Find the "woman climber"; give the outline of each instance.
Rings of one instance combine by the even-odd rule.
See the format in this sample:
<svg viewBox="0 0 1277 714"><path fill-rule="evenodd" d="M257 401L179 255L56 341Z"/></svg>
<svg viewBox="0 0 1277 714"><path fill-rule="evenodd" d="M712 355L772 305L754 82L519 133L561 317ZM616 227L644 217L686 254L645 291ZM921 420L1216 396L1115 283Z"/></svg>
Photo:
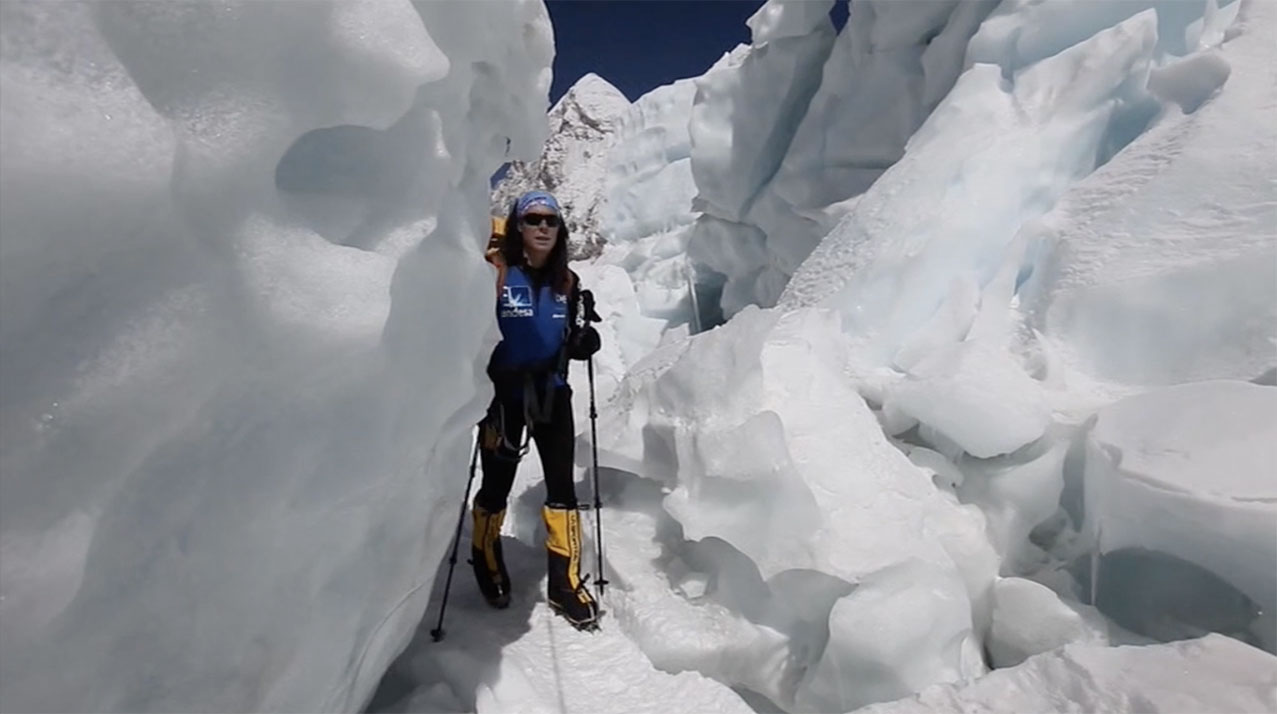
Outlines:
<svg viewBox="0 0 1277 714"><path fill-rule="evenodd" d="M546 498L543 510L548 564L547 602L578 628L594 628L599 609L580 575L581 530L573 477L575 430L567 375L569 359L586 360L600 349L600 335L589 323L597 320L589 293L580 289L577 275L568 268L568 233L557 199L543 191L530 191L517 198L486 256L497 268L496 312L501 336L486 369L494 385L494 397L479 432L483 478L473 506L472 562L479 589L489 604L500 609L509 606L511 589L499 535L518 463L534 439L544 471Z"/></svg>

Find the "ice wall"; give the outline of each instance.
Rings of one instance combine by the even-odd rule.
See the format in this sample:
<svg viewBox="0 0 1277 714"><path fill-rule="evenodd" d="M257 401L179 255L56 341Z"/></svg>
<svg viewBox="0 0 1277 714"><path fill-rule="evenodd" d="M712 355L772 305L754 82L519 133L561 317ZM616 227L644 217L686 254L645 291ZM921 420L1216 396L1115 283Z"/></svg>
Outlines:
<svg viewBox="0 0 1277 714"><path fill-rule="evenodd" d="M994 65L977 64L962 75L950 93L911 140L907 154L882 177L815 252L789 286L782 302L791 306L825 298L843 313L846 330L865 342L869 360L890 366L902 345L931 319L960 281L972 283L977 292L994 279L1022 224L1046 211L1070 184L1095 169L1099 146L1122 109L1150 101L1144 88L1156 43L1156 14L1148 11L1003 79L1005 71ZM968 302L966 321L970 322L976 305Z"/></svg>
<svg viewBox="0 0 1277 714"><path fill-rule="evenodd" d="M635 101L617 127L615 141L607 156L609 171L600 221L609 228L609 242L624 243L689 224L694 218L691 202L696 192L690 161L691 146L687 120L697 91L694 79L682 79L652 90Z"/></svg>
<svg viewBox="0 0 1277 714"><path fill-rule="evenodd" d="M623 268L631 276L639 292L638 301L645 316L683 324L691 320L691 269L686 257L687 228L696 217L691 204L696 189L691 172L687 119L695 92L694 80L687 79L657 88L637 99L618 123L614 140L606 158L607 174L602 187L603 198L598 210L600 231L608 241L599 262Z"/></svg>
<svg viewBox="0 0 1277 714"><path fill-rule="evenodd" d="M15 711L325 711L358 709L420 618L464 482L468 429L484 399L475 364L491 342L490 277L477 251L487 234L487 179L510 150L526 157L541 145L553 46L548 18L541 3L4 3L0 8L0 511L0 708Z"/></svg>
<svg viewBox="0 0 1277 714"><path fill-rule="evenodd" d="M773 0L767 3L748 21L753 35L751 51L734 67L710 74L697 81L697 94L690 116L691 159L699 200L707 213L726 220L740 220L765 180L775 172L820 80L820 67L833 42L834 32L828 14L833 2L788 2ZM750 113L737 110L743 105L751 108Z"/></svg>
<svg viewBox="0 0 1277 714"><path fill-rule="evenodd" d="M1254 634L1255 642L1271 650L1277 647L1277 633L1272 614L1277 611L1277 575L1271 565L1277 561L1277 489L1271 475L1277 460L1277 388L1222 380L1168 387L1118 401L1100 411L1086 441L1085 489L1087 530L1099 555L1130 548L1167 554L1204 568L1231 584L1253 602L1234 608L1222 593L1206 591L1186 575L1169 582L1165 588L1121 587L1110 589L1113 607L1135 607L1189 623L1214 623L1234 635ZM1264 622L1253 622L1256 607L1267 615ZM1101 573L1092 589L1108 589Z"/></svg>
<svg viewBox="0 0 1277 714"><path fill-rule="evenodd" d="M1080 422L1114 397L1154 385L1217 377L1253 378L1271 368L1277 319L1272 230L1277 218L1271 175L1277 170L1271 5L1267 3L1206 4L1189 13L1184 4L1003 4L982 24L968 46L969 68L909 142L904 155L858 201L788 283L781 308L820 304L836 308L851 339L857 388L876 405L887 432L941 456L937 472L957 473L957 496L984 509L1006 574L1025 572L1044 560L1027 535L1052 515L1066 487L1076 488L1080 467L1067 465Z"/></svg>
<svg viewBox="0 0 1277 714"><path fill-rule="evenodd" d="M984 519L974 506L962 506L934 486L930 478L887 441L872 413L843 377L846 349L833 312L810 310L781 313L750 308L719 329L665 345L630 368L599 425L601 464L641 475L664 485L663 510L677 523L685 540L703 545L717 541L765 582L755 595L717 577L728 613L698 617L739 628L732 613L752 618L773 599L784 599L811 621L810 629L779 639L780 656L793 675L785 679L770 656L740 663L731 637L706 641L699 657L680 657L680 665L723 677L724 658L735 663L730 675L738 681L767 683L769 696L789 710L841 711L902 696L938 681L954 681L983 671L980 648L988 616L988 596L998 561L984 534ZM783 591L784 580L845 583L843 594L817 596L812 587ZM653 639L643 638L660 659L668 647ZM685 603L672 606L674 622L684 617Z"/></svg>
<svg viewBox="0 0 1277 714"><path fill-rule="evenodd" d="M1274 9L1270 2L1246 2L1229 5L1189 27L1192 53L1151 70L1147 87L1165 106L1159 120L1118 155L1063 195L1054 211L1022 231L1038 248L1031 264L1032 274L1021 292L1028 325L1044 334L1053 354L1090 379L1145 387L1216 378L1253 379L1277 365L1274 343L1277 328L1277 188L1271 180L1277 170L1277 49L1273 43Z"/></svg>
<svg viewBox="0 0 1277 714"><path fill-rule="evenodd" d="M639 98L621 124L608 158L610 168L599 227L612 245L602 260L623 267L634 276L644 314L668 320L671 324L712 325L744 305L764 302L753 297L756 286L767 295L778 295L786 277L766 268L765 237L744 218L757 195L777 169L819 83L821 67L834 40L829 2L766 2L748 22L754 36L752 44L737 47L699 77L674 82Z"/></svg>
<svg viewBox="0 0 1277 714"><path fill-rule="evenodd" d="M655 89L636 100L617 125L615 140L607 156L608 173L604 183L603 200L599 210L600 229L609 241L599 262L624 268L634 280L643 314L675 325L694 327L700 322L694 293L704 290L695 265L687 257L691 225L701 214L694 204L697 189L692 171L689 119L697 93L697 80L738 66L748 54L748 46L741 45L721 57L701 78L683 79ZM718 302L715 291L710 302ZM711 292L722 286L711 285Z"/></svg>
<svg viewBox="0 0 1277 714"><path fill-rule="evenodd" d="M600 219L608 240L624 244L605 258L630 270L638 285L645 313L681 323L695 317L707 325L716 324L748 304L773 305L802 261L882 172L901 156L911 134L949 90L962 67L966 43L994 3L936 2L921 6L871 0L854 4L847 27L836 38L828 16L833 2L774 2L765 3L749 21L752 43L740 46L700 77L676 82L639 99L623 123L608 159L611 173ZM689 301L689 282L694 283L700 304Z"/></svg>
<svg viewBox="0 0 1277 714"><path fill-rule="evenodd" d="M690 254L726 278L721 304L726 316L748 304L773 305L798 266L877 178L903 155L905 143L953 84L961 68L965 45L993 4L987 1L914 4L864 1L850 5L849 21L832 45L826 40L827 24L814 22L831 4L799 3L805 23L789 22L784 32L770 30L758 20L784 13L800 14L782 3L768 4L755 16L752 60L742 65L732 101L748 101L752 93L768 92L791 113L774 115L754 111L731 114L734 125L723 126L722 112L693 111L692 121L706 124L702 131L709 135L765 133L772 137L769 144L736 143L734 161L758 162L762 170L723 172L749 201L734 212L714 208L716 184L697 175L701 195L711 206L690 242ZM790 78L774 68L791 47L808 47ZM693 152L693 162L719 170L710 151ZM780 98L783 92L803 92L801 96Z"/></svg>
<svg viewBox="0 0 1277 714"><path fill-rule="evenodd" d="M722 278L721 294L714 296L725 318L749 304L771 305L785 281L768 266L765 257L766 236L746 218L764 185L776 173L820 83L821 69L836 36L828 14L833 3L770 1L748 20L752 35L751 47L737 66L699 78L689 121L692 172L697 186L696 206L703 210L688 238L688 256Z"/></svg>
<svg viewBox="0 0 1277 714"><path fill-rule="evenodd" d="M765 85L778 97L802 87L781 44L822 35L820 13L769 2L757 18L791 17L771 36L759 30L739 67L702 80L691 114L692 168L701 214L685 239L691 262L711 274L723 316L737 315L720 330L666 346L638 365L617 393L608 464L667 484L663 505L690 540L725 540L768 578L778 563L810 565L804 534L773 529L823 523L797 475L819 463L785 409L854 423L852 415L821 412L828 395L864 405L938 496L978 509L993 568L1007 576L1032 575L1043 582L968 605L975 628L1007 663L1070 640L1102 641L1106 635L1058 600L1076 595L1076 584L1050 564L1082 548L1061 505L1081 479L1086 417L1112 398L1151 385L1222 376L1250 379L1271 368L1277 295L1272 252L1274 150L1273 7L1271 3L1004 3L862 5L819 66L821 75L799 124L789 124L759 98ZM911 598L909 589L876 591L871 576L838 574L859 587L816 618L830 627L830 639L791 689L716 661L681 662L732 681L762 681L781 706L829 710L956 671L942 666L848 693L829 682L870 662L897 677L893 651L837 634L883 621L877 606ZM791 364L799 386L776 388L788 404L757 409L750 396L784 382L768 354L828 340L828 312L816 320L804 308L832 308L847 342ZM1015 632L1026 601L1050 603L1058 617L1039 632ZM1251 527L1230 540L1195 531L1205 543L1228 542L1249 561L1267 553ZM953 664L928 641L893 632L923 662ZM900 566L872 576L932 583L941 571ZM780 317L746 307L773 301L781 288ZM873 538L844 532L840 547L851 550ZM1202 469L1227 468L1230 461L1212 450ZM770 513L809 513L789 519L750 514L765 501ZM812 496L847 493L823 483ZM856 513L850 520L873 523L876 514ZM996 632L980 628L990 608ZM867 435L829 441L863 445ZM767 131L792 130L787 144Z"/></svg>
<svg viewBox="0 0 1277 714"><path fill-rule="evenodd" d="M978 335L1004 342L1020 323L1045 333L1050 354L1095 379L1131 384L1166 383L1215 376L1254 377L1271 365L1272 313L1277 287L1263 267L1273 262L1271 232L1277 206L1271 183L1261 178L1274 170L1271 8L1265 3L1206 4L1190 13L1184 3L1004 4L982 24L967 48L968 69L911 140L903 156L861 197L789 283L780 304L791 307L825 301L843 311L847 331L863 341L866 362L908 370L922 350ZM1179 321L1173 316L1190 308L1201 317ZM1029 319L1007 311L1013 300Z"/></svg>
<svg viewBox="0 0 1277 714"><path fill-rule="evenodd" d="M1206 292L1213 319L1172 326L1178 362L1159 367L1161 381L1217 375L1220 359L1259 375L1271 364L1255 347L1268 337L1258 320L1227 319L1230 298L1244 299L1244 312L1263 311L1274 288L1259 267L1271 261L1271 243L1256 240L1273 221L1271 187L1256 178L1271 168L1272 145L1269 58L1262 22L1249 23L1239 1L1224 6L1156 0L1107 3L857 2L843 31L831 40L826 3L777 2L766 3L750 21L755 37L734 62L696 79L692 103L665 102L669 112L634 111L626 131L644 138L614 153L604 228L621 239L646 235L653 240L613 261L631 270L641 295L651 289L652 315L683 317L689 310L679 284L695 281L703 321L722 320L748 304L812 304L859 274L842 299L846 311L866 311L891 325L849 324L856 334L888 330L875 361L885 362L943 308L956 314L947 329L964 335L975 308L952 300L980 294L1002 270L1012 275L985 300L1010 300L1027 277L1035 281L1019 296L1033 328L1059 334L1064 357L1114 381L1152 380L1133 373L1157 348L1151 323L1170 322L1181 296ZM1168 293L1164 310L1123 303L1100 321L1112 285L1146 268L1155 252L1156 274L1139 273L1140 286ZM1194 191L1190 177L1235 166L1241 170L1208 182L1213 188L1145 212L1161 196ZM673 205L680 216L691 191L693 228L683 231L641 206ZM670 156L667 169L634 160L655 147ZM1209 355L1212 337L1227 340L1232 354ZM675 109L688 111L686 155ZM1215 266L1235 273L1235 280L1210 282ZM1098 352L1119 341L1126 359ZM663 259L685 251L691 265L676 265ZM1197 201L1193 215L1166 207ZM1119 243L1101 227L1112 217ZM1226 145L1233 132L1245 138L1237 148ZM1170 295L1180 280L1195 288ZM894 299L899 309L871 310ZM673 98L682 82L660 90ZM799 268L829 234L809 265Z"/></svg>

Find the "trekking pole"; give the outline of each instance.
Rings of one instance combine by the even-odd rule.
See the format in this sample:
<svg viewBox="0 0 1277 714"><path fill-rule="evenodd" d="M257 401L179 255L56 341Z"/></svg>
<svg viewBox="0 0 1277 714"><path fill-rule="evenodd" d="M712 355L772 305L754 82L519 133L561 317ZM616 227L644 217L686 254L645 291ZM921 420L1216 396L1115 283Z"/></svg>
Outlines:
<svg viewBox="0 0 1277 714"><path fill-rule="evenodd" d="M477 435L475 443L469 470L469 476L466 487L465 494L461 503L459 515L454 537L454 541L449 562L449 567L444 589L437 627L430 631L433 641L438 642L445 636L443 624L450 587L457 559L458 549L471 488L476 470L479 448L479 438Z"/></svg>
<svg viewBox="0 0 1277 714"><path fill-rule="evenodd" d="M587 362L590 392L591 448L592 446L594 506L596 531L596 546L598 562L598 574L596 580L600 600L604 593L604 589L608 582L603 575L603 551L601 517L601 500L598 477L597 420L597 413L595 397L593 360L592 355Z"/></svg>

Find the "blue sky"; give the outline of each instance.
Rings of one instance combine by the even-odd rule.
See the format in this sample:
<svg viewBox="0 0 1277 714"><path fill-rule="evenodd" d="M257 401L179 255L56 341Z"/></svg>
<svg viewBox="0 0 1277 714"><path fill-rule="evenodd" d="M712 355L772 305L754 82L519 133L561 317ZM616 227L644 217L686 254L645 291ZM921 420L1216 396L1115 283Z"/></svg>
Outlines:
<svg viewBox="0 0 1277 714"><path fill-rule="evenodd" d="M724 53L740 43L749 41L749 30L744 23L762 4L762 0L547 0L546 4L555 30L556 44L551 102L556 102L578 78L593 71L614 85L632 101L653 88L682 78L700 75ZM834 17L846 15L845 4L840 2Z"/></svg>

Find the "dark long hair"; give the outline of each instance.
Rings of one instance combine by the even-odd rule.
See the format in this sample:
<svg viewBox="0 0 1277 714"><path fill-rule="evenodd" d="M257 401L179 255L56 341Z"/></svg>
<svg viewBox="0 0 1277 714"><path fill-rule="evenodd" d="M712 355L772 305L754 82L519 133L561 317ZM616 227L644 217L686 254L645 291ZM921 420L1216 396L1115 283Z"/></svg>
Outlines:
<svg viewBox="0 0 1277 714"><path fill-rule="evenodd" d="M560 294L567 295L572 287L568 262L568 241L569 233L566 222L560 213L557 239L548 256L545 267L553 289ZM506 222L506 233L502 250L502 254L507 266L525 266L526 262L524 254L522 233L519 224L516 201L509 211Z"/></svg>

